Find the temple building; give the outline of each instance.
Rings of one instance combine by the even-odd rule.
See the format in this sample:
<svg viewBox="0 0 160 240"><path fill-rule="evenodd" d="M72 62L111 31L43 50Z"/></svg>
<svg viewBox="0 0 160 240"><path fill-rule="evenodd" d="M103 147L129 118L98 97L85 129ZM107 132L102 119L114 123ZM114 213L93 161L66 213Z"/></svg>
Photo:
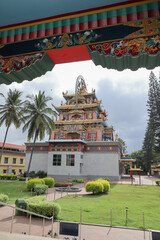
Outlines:
<svg viewBox="0 0 160 240"><path fill-rule="evenodd" d="M114 132L113 126L108 126L107 121L107 113L102 107L102 101L98 99L94 90L88 93L85 81L82 76L79 76L76 82L75 93L71 94L63 92L64 104L62 100L59 107L53 105L59 118L54 121L55 125L55 129L53 130L49 140L45 142L36 143L34 150L30 171L37 171L42 170L46 172L48 176L52 176L56 179L66 179L69 173L72 178L76 178L85 177L89 179L93 179L99 177L107 177L113 180L119 180L121 173L120 162L122 154L122 150L120 142L118 140L118 136L113 134ZM31 150L33 143L26 143L26 163L25 170L27 170L28 163Z"/></svg>

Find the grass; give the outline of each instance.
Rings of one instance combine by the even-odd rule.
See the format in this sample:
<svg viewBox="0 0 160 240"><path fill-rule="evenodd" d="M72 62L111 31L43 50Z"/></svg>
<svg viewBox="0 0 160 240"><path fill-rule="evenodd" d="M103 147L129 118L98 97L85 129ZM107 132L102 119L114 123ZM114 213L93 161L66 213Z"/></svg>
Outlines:
<svg viewBox="0 0 160 240"><path fill-rule="evenodd" d="M112 185L109 193L102 195L86 195L76 196L70 195L56 201L61 207L61 213L59 217L61 220L72 221L80 222L80 206L82 209L82 222L87 223L103 224L110 225L110 212L112 207L112 226L123 226L139 228L143 228L143 210L144 212L145 229L155 229L160 230L160 187L156 186L136 185ZM126 223L126 207L128 207L128 219Z"/></svg>
<svg viewBox="0 0 160 240"><path fill-rule="evenodd" d="M15 181L11 182L0 182L0 193L1 193L5 194L9 196L9 202L7 203L14 203L17 198L23 198L25 199L31 197L34 193L29 192L27 191L25 182L21 181Z"/></svg>

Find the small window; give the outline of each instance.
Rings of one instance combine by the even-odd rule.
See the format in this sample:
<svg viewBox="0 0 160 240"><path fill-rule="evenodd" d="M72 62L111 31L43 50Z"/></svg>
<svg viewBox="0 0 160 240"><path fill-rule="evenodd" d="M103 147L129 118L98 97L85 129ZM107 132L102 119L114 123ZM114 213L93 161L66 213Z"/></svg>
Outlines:
<svg viewBox="0 0 160 240"><path fill-rule="evenodd" d="M6 164L8 164L8 158L5 157L4 162Z"/></svg>
<svg viewBox="0 0 160 240"><path fill-rule="evenodd" d="M13 164L16 164L16 158L13 158Z"/></svg>
<svg viewBox="0 0 160 240"><path fill-rule="evenodd" d="M20 159L20 164L23 164L23 159Z"/></svg>
<svg viewBox="0 0 160 240"><path fill-rule="evenodd" d="M6 174L7 172L7 170L3 170L3 174Z"/></svg>
<svg viewBox="0 0 160 240"><path fill-rule="evenodd" d="M74 166L75 164L75 155L71 154L70 155L66 155L66 166Z"/></svg>
<svg viewBox="0 0 160 240"><path fill-rule="evenodd" d="M61 166L61 155L59 154L54 154L53 157L53 166Z"/></svg>

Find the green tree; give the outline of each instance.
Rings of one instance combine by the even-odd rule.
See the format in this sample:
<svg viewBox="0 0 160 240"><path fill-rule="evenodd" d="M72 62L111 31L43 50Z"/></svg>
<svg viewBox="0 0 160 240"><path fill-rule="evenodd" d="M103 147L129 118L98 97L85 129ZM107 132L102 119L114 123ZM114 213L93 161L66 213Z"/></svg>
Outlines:
<svg viewBox="0 0 160 240"><path fill-rule="evenodd" d="M120 138L118 138L119 143L120 142L122 149L123 154L126 154L127 152L127 150L126 152L127 148L126 144L124 140Z"/></svg>
<svg viewBox="0 0 160 240"><path fill-rule="evenodd" d="M39 91L38 95L29 95L27 96L28 100L26 100L25 105L25 123L23 128L23 132L27 130L28 128L28 138L31 139L33 138L33 145L29 161L27 173L27 177L28 177L30 169L32 158L34 147L37 139L43 140L46 132L50 137L53 127L54 129L54 123L53 121L48 115L52 114L55 115L55 113L52 109L47 106L48 101L52 100L52 98L48 96L47 95L46 97L44 92Z"/></svg>
<svg viewBox="0 0 160 240"><path fill-rule="evenodd" d="M131 153L130 155L129 153L129 157L134 158L132 159L136 159L136 166L139 167L137 168L142 167L143 170L144 168L144 150L141 149L141 150L136 151Z"/></svg>
<svg viewBox="0 0 160 240"><path fill-rule="evenodd" d="M146 130L143 144L144 158L144 170L147 171L145 172L150 171L151 163L153 160L155 152L160 152L160 84L157 79L153 72L151 72L149 78L149 84L148 99L147 103L148 109L147 108L149 120L148 121Z"/></svg>
<svg viewBox="0 0 160 240"><path fill-rule="evenodd" d="M0 127L4 123L6 127L6 130L2 147L0 155L0 163L3 154L5 142L6 142L8 132L11 125L12 123L17 128L19 128L23 120L23 103L21 99L20 98L22 94L23 93L17 90L16 89L12 91L10 88L8 92L6 98L1 92L0 95L4 100L4 104L0 104Z"/></svg>

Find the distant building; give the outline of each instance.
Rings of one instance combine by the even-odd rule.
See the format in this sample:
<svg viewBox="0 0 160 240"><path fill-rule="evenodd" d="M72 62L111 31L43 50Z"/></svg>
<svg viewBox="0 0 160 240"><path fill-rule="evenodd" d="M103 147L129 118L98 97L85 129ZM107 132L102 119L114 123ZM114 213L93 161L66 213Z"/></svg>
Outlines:
<svg viewBox="0 0 160 240"><path fill-rule="evenodd" d="M120 169L120 161L122 153L121 143L118 140L117 134L114 141L113 131L114 132L113 126L108 126L106 120L107 114L102 105L102 101L98 100L94 89L90 93L87 91L86 84L82 76L79 76L76 83L75 94L62 93L66 103L61 102L60 107L53 106L58 113L59 120L54 121L56 129L52 132L50 140L44 143L36 143L34 149L33 158L30 171L36 171L43 170L48 173L46 175L54 177L57 179L66 179L69 173L72 178L86 177L89 179L100 177L107 177L113 180L119 180L121 174ZM33 148L33 143L26 143L26 163L25 170L27 170L31 149Z"/></svg>
<svg viewBox="0 0 160 240"><path fill-rule="evenodd" d="M22 173L24 173L25 159L25 154L26 156L25 150L25 146L21 145L10 144L6 143L4 147L4 149L0 164L0 174L14 174L18 175ZM1 151L3 143L1 141L0 146L0 151Z"/></svg>

